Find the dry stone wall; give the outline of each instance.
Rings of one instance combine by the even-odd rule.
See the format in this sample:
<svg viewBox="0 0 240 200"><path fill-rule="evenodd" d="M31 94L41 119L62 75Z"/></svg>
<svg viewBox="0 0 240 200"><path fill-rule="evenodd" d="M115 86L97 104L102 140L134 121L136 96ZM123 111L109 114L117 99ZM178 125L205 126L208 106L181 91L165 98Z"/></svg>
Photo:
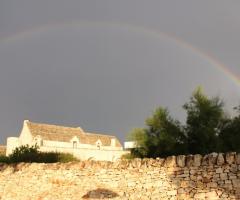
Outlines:
<svg viewBox="0 0 240 200"><path fill-rule="evenodd" d="M113 163L109 162L86 161L62 164L58 163L52 164L21 163L16 165L0 165L0 200L68 200L91 199L154 199L165 199L170 200L179 199L207 199L211 200L220 199L240 199L240 154L233 153L221 154L213 153L203 157L201 155L179 156L172 156L165 159L145 159L121 160Z"/></svg>

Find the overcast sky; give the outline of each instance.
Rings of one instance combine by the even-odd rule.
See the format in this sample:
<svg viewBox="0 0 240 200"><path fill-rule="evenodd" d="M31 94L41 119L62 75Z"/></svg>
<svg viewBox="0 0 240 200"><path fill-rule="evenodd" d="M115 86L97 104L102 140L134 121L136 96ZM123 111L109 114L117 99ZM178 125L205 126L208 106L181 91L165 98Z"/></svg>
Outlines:
<svg viewBox="0 0 240 200"><path fill-rule="evenodd" d="M58 124L69 126L80 126L87 131L114 134L124 141L126 135L132 128L144 126L144 121L157 106L168 107L172 115L183 121L185 116L181 107L188 99L194 89L199 85L203 86L208 95L219 95L226 101L226 109L230 112L232 107L240 104L240 86L220 70L216 64L205 55L212 55L218 62L227 67L236 77L240 77L240 12L240 1L206 0L197 1L187 0L156 1L126 0L117 1L93 0L0 0L0 143L5 144L7 136L18 136L21 130L23 120L28 119L35 122L40 122Z"/></svg>

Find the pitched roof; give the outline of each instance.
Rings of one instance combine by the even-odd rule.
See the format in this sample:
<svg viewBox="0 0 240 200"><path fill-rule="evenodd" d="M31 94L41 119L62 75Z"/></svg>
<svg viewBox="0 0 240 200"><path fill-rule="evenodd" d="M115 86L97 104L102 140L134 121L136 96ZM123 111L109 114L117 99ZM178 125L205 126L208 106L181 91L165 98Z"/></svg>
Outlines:
<svg viewBox="0 0 240 200"><path fill-rule="evenodd" d="M75 127L67 127L56 125L44 124L38 123L34 123L29 121L25 121L30 131L33 136L41 136L43 140L59 141L66 142L70 142L70 141L75 135L80 141L80 143L87 144L95 145L98 139L102 140L101 141L103 146L111 146L111 139L115 139L117 148L118 147L122 147L122 146L118 139L114 136L102 134L91 133L87 133L85 132L79 127L73 128Z"/></svg>
<svg viewBox="0 0 240 200"><path fill-rule="evenodd" d="M6 146L0 145L0 155L5 155L6 153Z"/></svg>

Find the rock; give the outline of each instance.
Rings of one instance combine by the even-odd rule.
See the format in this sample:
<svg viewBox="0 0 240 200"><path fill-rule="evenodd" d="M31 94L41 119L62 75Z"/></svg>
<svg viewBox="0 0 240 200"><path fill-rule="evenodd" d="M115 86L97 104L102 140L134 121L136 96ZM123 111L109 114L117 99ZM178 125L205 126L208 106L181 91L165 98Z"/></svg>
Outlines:
<svg viewBox="0 0 240 200"><path fill-rule="evenodd" d="M220 179L223 180L227 180L228 178L227 173L221 173L220 175Z"/></svg>
<svg viewBox="0 0 240 200"><path fill-rule="evenodd" d="M234 179L233 181L232 179L233 187L240 189L240 179Z"/></svg>
<svg viewBox="0 0 240 200"><path fill-rule="evenodd" d="M226 161L228 164L232 164L235 163L235 159L236 153L234 152L228 152L230 153L226 153Z"/></svg>
<svg viewBox="0 0 240 200"><path fill-rule="evenodd" d="M214 152L214 153L209 154L208 157L208 164L211 165L215 165L217 161L218 154Z"/></svg>
<svg viewBox="0 0 240 200"><path fill-rule="evenodd" d="M179 157L178 155L176 159L177 161L177 165L180 167L185 167L186 161L186 156L184 155L179 155Z"/></svg>
<svg viewBox="0 0 240 200"><path fill-rule="evenodd" d="M176 166L176 156L170 156L166 158L164 165L166 167L172 167Z"/></svg>
<svg viewBox="0 0 240 200"><path fill-rule="evenodd" d="M194 195L194 199L205 199L205 193L198 193Z"/></svg>
<svg viewBox="0 0 240 200"><path fill-rule="evenodd" d="M156 159L156 165L160 167L162 166L165 161L165 159L157 158Z"/></svg>
<svg viewBox="0 0 240 200"><path fill-rule="evenodd" d="M136 158L132 160L131 164L133 168L140 168L142 164L142 160L140 158Z"/></svg>
<svg viewBox="0 0 240 200"><path fill-rule="evenodd" d="M194 154L193 160L194 164L193 162L193 166L197 167L201 166L202 156L203 155L197 154L195 156Z"/></svg>
<svg viewBox="0 0 240 200"><path fill-rule="evenodd" d="M221 168L217 168L216 171L217 174L223 173L223 169Z"/></svg>
<svg viewBox="0 0 240 200"><path fill-rule="evenodd" d="M214 191L210 192L207 192L206 194L206 198L209 199L213 200L214 199L219 199L217 193Z"/></svg>
<svg viewBox="0 0 240 200"><path fill-rule="evenodd" d="M207 166L209 164L209 160L208 162L209 159L208 159L209 155L204 155L202 159L202 164L203 166Z"/></svg>
<svg viewBox="0 0 240 200"><path fill-rule="evenodd" d="M186 166L189 167L193 166L194 162L193 157L194 159L193 155L188 155L186 158Z"/></svg>
<svg viewBox="0 0 240 200"><path fill-rule="evenodd" d="M172 190L170 191L169 192L168 190L167 195L172 196L178 195L177 194L177 190Z"/></svg>
<svg viewBox="0 0 240 200"><path fill-rule="evenodd" d="M223 153L219 153L217 159L217 165L222 165L226 162L225 161Z"/></svg>
<svg viewBox="0 0 240 200"><path fill-rule="evenodd" d="M240 165L240 153L239 153L237 154L236 155L236 164Z"/></svg>
<svg viewBox="0 0 240 200"><path fill-rule="evenodd" d="M229 169L229 171L233 173L237 173L238 170L238 166L236 164L232 164Z"/></svg>

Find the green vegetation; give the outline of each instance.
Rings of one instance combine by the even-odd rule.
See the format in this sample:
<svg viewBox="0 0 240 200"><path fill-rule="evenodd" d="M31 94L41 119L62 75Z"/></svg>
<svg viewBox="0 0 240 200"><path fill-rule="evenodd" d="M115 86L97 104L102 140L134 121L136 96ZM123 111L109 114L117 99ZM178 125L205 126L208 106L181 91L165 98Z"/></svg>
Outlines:
<svg viewBox="0 0 240 200"><path fill-rule="evenodd" d="M231 119L225 119L225 120L222 125L221 130L219 133L219 135L220 145L219 143L220 148L223 152L232 151L240 152L240 107L238 107L234 109L236 109L238 113L238 115Z"/></svg>
<svg viewBox="0 0 240 200"><path fill-rule="evenodd" d="M1 155L0 156L0 163L9 163L9 158L7 156Z"/></svg>
<svg viewBox="0 0 240 200"><path fill-rule="evenodd" d="M130 160L135 158L135 156L133 154L129 153L123 155L122 154L121 159L125 159Z"/></svg>
<svg viewBox="0 0 240 200"><path fill-rule="evenodd" d="M223 103L218 97L208 98L202 91L199 87L193 94L189 102L183 106L187 113L187 117L185 131L187 137L187 141L188 149L189 153L196 154L196 153L205 154L212 152L217 152L221 150L218 146L218 139L219 141L218 133L220 129L222 123L226 117L223 110Z"/></svg>
<svg viewBox="0 0 240 200"><path fill-rule="evenodd" d="M15 149L12 154L7 157L5 156L0 156L0 163L12 163L27 162L46 163L51 163L60 162L64 163L66 162L77 161L77 159L71 154L66 153L50 152L42 152L38 151L38 147L36 146L32 146L24 145L26 146L21 146Z"/></svg>
<svg viewBox="0 0 240 200"><path fill-rule="evenodd" d="M160 107L155 110L152 116L146 119L146 127L134 129L129 135L129 140L136 141L137 147L131 150L132 157L165 157L170 155L191 154L207 154L213 152L220 152L235 151L240 152L240 107L234 108L238 111L238 115L234 118L228 117L224 110L224 105L222 100L218 97L208 98L203 92L201 88L197 88L193 93L189 101L183 105L183 108L187 114L186 122L184 126L177 120L171 117L167 109Z"/></svg>

